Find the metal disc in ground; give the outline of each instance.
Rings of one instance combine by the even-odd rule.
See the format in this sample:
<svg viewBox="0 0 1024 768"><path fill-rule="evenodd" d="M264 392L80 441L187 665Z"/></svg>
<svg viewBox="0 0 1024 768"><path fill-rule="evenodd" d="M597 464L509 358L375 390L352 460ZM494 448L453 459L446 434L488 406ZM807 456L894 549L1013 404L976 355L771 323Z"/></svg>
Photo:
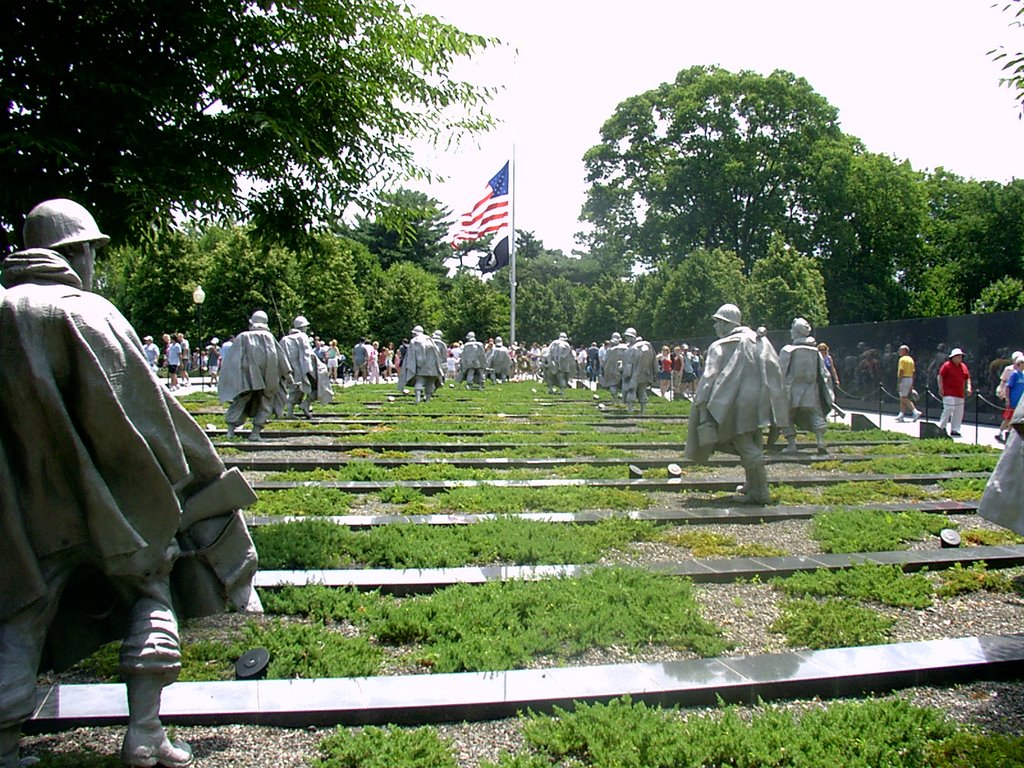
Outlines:
<svg viewBox="0 0 1024 768"><path fill-rule="evenodd" d="M955 529L941 529L940 536L941 546L944 548L948 548L959 547L961 543L961 539L960 535Z"/></svg>
<svg viewBox="0 0 1024 768"><path fill-rule="evenodd" d="M236 680L253 680L265 677L270 658L269 650L259 647L247 651L238 659L235 665Z"/></svg>

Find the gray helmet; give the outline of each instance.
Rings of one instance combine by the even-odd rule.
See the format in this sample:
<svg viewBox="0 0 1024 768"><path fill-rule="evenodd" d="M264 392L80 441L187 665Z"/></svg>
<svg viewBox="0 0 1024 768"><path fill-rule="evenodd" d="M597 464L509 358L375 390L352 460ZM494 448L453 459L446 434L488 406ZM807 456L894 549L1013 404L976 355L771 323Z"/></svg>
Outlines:
<svg viewBox="0 0 1024 768"><path fill-rule="evenodd" d="M723 304L713 316L713 319L720 320L736 325L740 325L742 321L741 313L738 307L733 304Z"/></svg>
<svg viewBox="0 0 1024 768"><path fill-rule="evenodd" d="M469 331L466 336L466 341L476 341L476 339L475 332L471 331Z"/></svg>
<svg viewBox="0 0 1024 768"><path fill-rule="evenodd" d="M559 334L559 340L567 340L567 335L564 331Z"/></svg>
<svg viewBox="0 0 1024 768"><path fill-rule="evenodd" d="M637 333L636 329L632 327L628 327L624 332L624 336L628 338L637 338Z"/></svg>
<svg viewBox="0 0 1024 768"><path fill-rule="evenodd" d="M250 319L250 326L262 326L266 327L268 324L268 315L263 311L259 310L254 312Z"/></svg>
<svg viewBox="0 0 1024 768"><path fill-rule="evenodd" d="M424 333L423 327L421 325L417 325L413 327L412 332L413 335L419 335Z"/></svg>
<svg viewBox="0 0 1024 768"><path fill-rule="evenodd" d="M618 332L614 332L611 336L611 341L616 342L620 342L622 337L621 336Z"/></svg>
<svg viewBox="0 0 1024 768"><path fill-rule="evenodd" d="M439 329L438 329L433 332L432 337L434 339L439 340L443 340L443 335L441 330Z"/></svg>
<svg viewBox="0 0 1024 768"><path fill-rule="evenodd" d="M309 327L309 322L305 317L300 315L295 318L293 322L293 328L298 329L303 329Z"/></svg>
<svg viewBox="0 0 1024 768"><path fill-rule="evenodd" d="M105 246L109 241L109 237L101 232L91 214L80 204L68 199L54 199L40 203L31 210L26 218L23 229L23 240L26 248L45 248L54 249L61 246L88 242L99 248Z"/></svg>
<svg viewBox="0 0 1024 768"><path fill-rule="evenodd" d="M496 335L495 340L495 344L499 345L503 343L502 337Z"/></svg>
<svg viewBox="0 0 1024 768"><path fill-rule="evenodd" d="M798 333L803 336L809 336L811 333L811 327L808 321L802 317L798 317L793 320L791 328L792 331Z"/></svg>

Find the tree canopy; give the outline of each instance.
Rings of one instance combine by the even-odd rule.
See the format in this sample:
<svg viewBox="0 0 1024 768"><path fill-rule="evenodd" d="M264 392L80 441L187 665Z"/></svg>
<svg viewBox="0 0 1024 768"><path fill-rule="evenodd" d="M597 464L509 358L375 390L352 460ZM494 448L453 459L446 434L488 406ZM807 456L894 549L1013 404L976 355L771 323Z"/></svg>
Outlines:
<svg viewBox="0 0 1024 768"><path fill-rule="evenodd" d="M7 181L0 192L1 252L15 242L23 215L41 199L70 196L89 208L116 242L179 215L251 221L258 231L284 235L336 220L353 199L369 200L393 178L430 174L414 160L411 139L450 139L490 124L482 110L492 91L451 77L454 62L494 42L459 30L392 0L287 0L256 2L225 0L52 0L9 0L0 12L0 85L6 105L0 116L0 152Z"/></svg>

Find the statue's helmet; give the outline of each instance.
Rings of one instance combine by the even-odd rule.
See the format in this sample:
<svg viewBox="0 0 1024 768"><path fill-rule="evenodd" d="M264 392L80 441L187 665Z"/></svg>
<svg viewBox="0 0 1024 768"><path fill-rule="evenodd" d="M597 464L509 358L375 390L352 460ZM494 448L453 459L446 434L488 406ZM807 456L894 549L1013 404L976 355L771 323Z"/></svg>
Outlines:
<svg viewBox="0 0 1024 768"><path fill-rule="evenodd" d="M499 345L503 343L503 341L502 337L496 335L495 340L495 344L499 344Z"/></svg>
<svg viewBox="0 0 1024 768"><path fill-rule="evenodd" d="M300 315L295 318L293 322L293 328L296 329L301 330L309 327L309 322L305 317Z"/></svg>
<svg viewBox="0 0 1024 768"><path fill-rule="evenodd" d="M742 316L738 307L733 304L723 304L713 316L713 319L722 321L736 325L740 325L742 321Z"/></svg>
<svg viewBox="0 0 1024 768"><path fill-rule="evenodd" d="M441 330L440 329L436 329L432 334L432 338L438 340L443 340L443 335Z"/></svg>
<svg viewBox="0 0 1024 768"><path fill-rule="evenodd" d="M611 341L616 342L620 342L622 337L621 336L618 332L613 332L611 336Z"/></svg>
<svg viewBox="0 0 1024 768"><path fill-rule="evenodd" d="M625 337L634 339L637 337L637 333L636 329L632 327L629 327L625 330L624 335Z"/></svg>
<svg viewBox="0 0 1024 768"><path fill-rule="evenodd" d="M797 317L793 321L791 328L792 333L802 336L809 336L811 333L811 325L807 320L801 317Z"/></svg>
<svg viewBox="0 0 1024 768"><path fill-rule="evenodd" d="M250 326L267 326L269 321L268 316L265 311L259 310L253 313L250 319Z"/></svg>
<svg viewBox="0 0 1024 768"><path fill-rule="evenodd" d="M40 203L31 210L26 218L23 229L23 239L25 248L45 248L54 249L62 246L88 242L99 248L109 243L109 237L101 232L91 214L81 205L69 199L54 199Z"/></svg>
<svg viewBox="0 0 1024 768"><path fill-rule="evenodd" d="M466 341L476 341L476 339L475 332L471 331L469 331L466 336Z"/></svg>
<svg viewBox="0 0 1024 768"><path fill-rule="evenodd" d="M424 333L423 327L420 325L415 325L412 330L412 335L420 335Z"/></svg>
<svg viewBox="0 0 1024 768"><path fill-rule="evenodd" d="M564 331L559 334L559 340L567 340L567 335Z"/></svg>

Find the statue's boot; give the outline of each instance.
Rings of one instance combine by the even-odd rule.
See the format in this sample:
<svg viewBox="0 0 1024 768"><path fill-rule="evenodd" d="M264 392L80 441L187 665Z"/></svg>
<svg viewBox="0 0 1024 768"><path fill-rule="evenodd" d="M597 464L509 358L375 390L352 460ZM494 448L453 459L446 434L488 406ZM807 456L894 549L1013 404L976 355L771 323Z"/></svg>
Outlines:
<svg viewBox="0 0 1024 768"><path fill-rule="evenodd" d="M169 768L183 768L192 765L194 759L190 746L182 741L170 742L159 719L160 699L165 682L160 675L129 675L126 680L129 708L129 726L121 749L121 760L127 766L149 768L160 765Z"/></svg>
<svg viewBox="0 0 1024 768"><path fill-rule="evenodd" d="M251 441L261 441L261 432L262 426L254 424L251 431L248 439Z"/></svg>
<svg viewBox="0 0 1024 768"><path fill-rule="evenodd" d="M828 455L828 451L825 442L823 433L816 433L817 445L817 451L818 455Z"/></svg>
<svg viewBox="0 0 1024 768"><path fill-rule="evenodd" d="M302 408L304 415L307 420L311 420L312 416L311 410L311 406L308 404L302 404Z"/></svg>
<svg viewBox="0 0 1024 768"><path fill-rule="evenodd" d="M418 405L423 398L423 388L415 388L415 401Z"/></svg>
<svg viewBox="0 0 1024 768"><path fill-rule="evenodd" d="M768 487L766 470L763 463L746 469L746 481L743 487L742 502L748 504L764 505L770 503L770 495Z"/></svg>
<svg viewBox="0 0 1024 768"><path fill-rule="evenodd" d="M0 727L0 768L20 768L19 751L19 744L21 732L20 725Z"/></svg>
<svg viewBox="0 0 1024 768"><path fill-rule="evenodd" d="M290 419L294 418L294 404L289 403L286 410L286 419Z"/></svg>
<svg viewBox="0 0 1024 768"><path fill-rule="evenodd" d="M787 436L787 445L782 451L782 453L787 454L794 455L798 453L796 442L795 433L794 435Z"/></svg>
<svg viewBox="0 0 1024 768"><path fill-rule="evenodd" d="M228 424L227 429L226 436L230 438L235 436L236 425Z"/></svg>

